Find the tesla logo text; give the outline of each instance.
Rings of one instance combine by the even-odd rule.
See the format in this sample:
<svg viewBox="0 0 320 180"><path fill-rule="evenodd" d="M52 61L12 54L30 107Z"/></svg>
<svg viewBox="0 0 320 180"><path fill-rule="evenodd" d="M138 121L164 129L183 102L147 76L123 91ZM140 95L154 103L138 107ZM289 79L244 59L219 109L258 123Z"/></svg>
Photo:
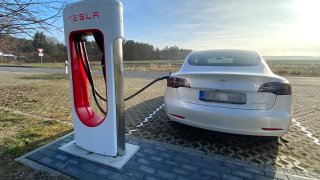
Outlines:
<svg viewBox="0 0 320 180"><path fill-rule="evenodd" d="M227 81L223 79L219 79L221 80L218 80L218 85L219 83L222 88L223 84Z"/></svg>
<svg viewBox="0 0 320 180"><path fill-rule="evenodd" d="M72 22L82 21L94 19L99 19L100 15L100 13L96 11L97 12L87 13L89 12L84 13L80 13L72 15L68 17L69 21Z"/></svg>

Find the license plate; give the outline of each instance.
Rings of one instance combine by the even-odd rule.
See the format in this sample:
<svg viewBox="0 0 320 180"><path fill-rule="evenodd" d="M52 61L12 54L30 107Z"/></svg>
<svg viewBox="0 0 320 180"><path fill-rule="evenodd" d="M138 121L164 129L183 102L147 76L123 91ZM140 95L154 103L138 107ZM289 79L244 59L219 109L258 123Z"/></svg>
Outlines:
<svg viewBox="0 0 320 180"><path fill-rule="evenodd" d="M221 92L217 91L200 91L199 98L202 101L214 102L219 103L238 104L246 104L246 94L242 93Z"/></svg>

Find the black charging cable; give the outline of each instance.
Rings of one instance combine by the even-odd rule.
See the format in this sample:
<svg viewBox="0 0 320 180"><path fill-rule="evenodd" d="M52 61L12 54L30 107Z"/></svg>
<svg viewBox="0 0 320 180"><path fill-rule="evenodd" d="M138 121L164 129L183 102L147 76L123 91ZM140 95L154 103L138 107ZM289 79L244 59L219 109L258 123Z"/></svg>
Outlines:
<svg viewBox="0 0 320 180"><path fill-rule="evenodd" d="M166 80L171 76L171 71L168 76L166 76L160 77L154 80L148 84L144 87L140 89L140 90L128 97L123 100L125 101L130 100L132 98L136 96L152 85L157 82L163 80L167 79Z"/></svg>
<svg viewBox="0 0 320 180"><path fill-rule="evenodd" d="M89 75L90 79L91 79L91 83L90 84L94 87L94 91L99 98L104 101L107 102L107 99L103 97L103 96L99 94L97 90L95 89L94 84L93 78L90 65L89 63L87 54L86 49L83 41L81 44L81 45L84 52L85 58L85 63L86 61L85 65L87 66L85 66L87 70L87 73L85 74Z"/></svg>
<svg viewBox="0 0 320 180"><path fill-rule="evenodd" d="M83 66L89 82L91 86L93 86L94 87L94 91L99 98L106 102L108 100L102 96L101 96L95 88L94 86L94 82L92 76L91 69L90 65L88 61L88 58L86 50L84 43L87 39L87 36L85 35L79 35L74 37L74 41L80 43L80 49L78 46L79 46L77 43L77 46L79 53L83 50L85 57L85 62L87 63L84 63L82 57L84 56L81 56L82 61L81 62Z"/></svg>
<svg viewBox="0 0 320 180"><path fill-rule="evenodd" d="M100 111L104 114L106 114L106 112L101 106L98 101L97 96L102 100L106 102L107 102L107 99L100 95L96 89L95 88L92 74L90 65L89 63L87 54L84 42L86 41L86 36L82 35L79 35L79 37L76 37L75 40L78 52L79 52L81 60L81 63L84 69L88 80L92 89L92 92L94 100ZM167 79L170 77L170 73L169 76L164 76L156 79L151 82L145 86L135 93L124 99L124 101L127 101L131 99L136 96L155 83L162 80ZM83 55L82 53L83 51Z"/></svg>
<svg viewBox="0 0 320 180"><path fill-rule="evenodd" d="M84 46L83 41L80 41L76 42L78 52L79 52L81 60L82 65L86 73L87 77L88 80L91 86L93 97L96 104L100 111L104 114L106 114L106 112L101 106L98 100L96 95L99 94L96 90L94 84L90 69L90 67L86 56L85 55L86 64L84 61L83 55L81 50ZM85 48L83 49L85 53ZM100 96L102 97L101 94Z"/></svg>
<svg viewBox="0 0 320 180"><path fill-rule="evenodd" d="M144 87L140 89L140 90L128 97L123 100L125 101L130 100L132 98L136 96L152 85L157 82L165 79L168 79L169 76L165 76L158 78L154 80L148 84Z"/></svg>

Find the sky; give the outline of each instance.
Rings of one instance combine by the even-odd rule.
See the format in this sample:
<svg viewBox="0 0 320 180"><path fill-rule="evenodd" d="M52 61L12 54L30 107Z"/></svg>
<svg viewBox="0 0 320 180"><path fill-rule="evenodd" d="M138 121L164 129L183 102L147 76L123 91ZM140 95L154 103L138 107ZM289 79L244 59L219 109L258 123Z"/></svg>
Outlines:
<svg viewBox="0 0 320 180"><path fill-rule="evenodd" d="M177 45L178 47L196 50L219 49L245 49L254 50L265 56L320 56L320 0L216 0L122 0L124 11L124 23L125 39L148 43L160 48ZM58 39L63 41L60 35Z"/></svg>

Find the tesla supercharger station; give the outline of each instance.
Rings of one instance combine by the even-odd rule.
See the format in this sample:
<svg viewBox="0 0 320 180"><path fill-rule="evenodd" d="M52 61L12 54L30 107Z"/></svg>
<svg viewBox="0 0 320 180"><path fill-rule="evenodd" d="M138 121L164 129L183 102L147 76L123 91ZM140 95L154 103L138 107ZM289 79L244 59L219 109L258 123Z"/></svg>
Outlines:
<svg viewBox="0 0 320 180"><path fill-rule="evenodd" d="M75 141L60 148L67 152L103 163L109 163L108 157L118 157L132 156L136 152L138 147L129 146L125 142L123 83L122 42L124 37L123 26L122 3L117 0L84 0L67 6L63 11L64 23L64 30L66 42L68 49L69 78L71 83L72 111ZM86 74L86 68L90 68L83 59L87 60L87 56L85 48L85 37L92 34L95 40L103 54L102 61L106 92L103 97L106 97L106 107L102 107L105 112L105 116L98 115L92 108L89 101L89 97L88 89L89 83L88 74ZM89 153L89 158L87 153L92 151L93 155Z"/></svg>

